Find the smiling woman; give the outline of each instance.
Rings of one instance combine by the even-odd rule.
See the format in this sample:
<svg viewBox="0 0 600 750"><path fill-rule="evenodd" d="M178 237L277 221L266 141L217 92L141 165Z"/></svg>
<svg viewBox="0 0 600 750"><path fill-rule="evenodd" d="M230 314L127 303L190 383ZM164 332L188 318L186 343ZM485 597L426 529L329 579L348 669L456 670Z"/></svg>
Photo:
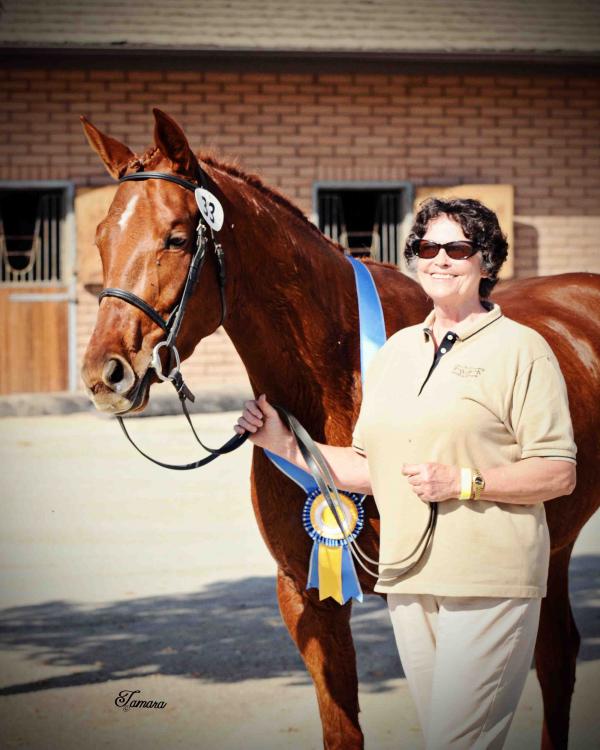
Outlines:
<svg viewBox="0 0 600 750"><path fill-rule="evenodd" d="M448 321L446 330L457 322L486 312L480 301L479 289L482 278L482 258L479 249L467 240L460 225L444 214L432 219L423 238L417 239L412 247L417 259L416 264L417 277L425 292L433 300L437 308L436 323L438 333Z"/></svg>
<svg viewBox="0 0 600 750"><path fill-rule="evenodd" d="M394 335L385 366L375 363L354 438L369 458L371 473L381 477L374 489L382 519L381 559L394 559L405 543L406 530L420 516L413 500L441 504L436 539L428 558L414 576L400 581L393 570L382 569L376 590L386 591L398 648L429 748L502 747L531 662L548 571L549 541L543 501L573 492L575 480L575 448L564 381L552 349L538 333L503 317L499 306L488 299L508 250L495 214L476 200L440 200L433 198L421 205L404 253L434 308L424 323ZM402 410L392 443L404 456L400 476L394 476L381 441L391 441L391 431L380 428L394 390L403 392ZM461 691L456 691L456 677L461 674Z"/></svg>
<svg viewBox="0 0 600 750"><path fill-rule="evenodd" d="M423 240L435 243L435 237L441 236L452 237L461 242L467 241L471 249L464 257L478 253L481 271L479 287L479 298L488 298L498 279L498 274L508 255L508 244L505 236L502 232L496 214L477 200L469 199L442 200L431 198L421 204L412 229L407 239L405 254L409 267L414 270L416 258L433 258L437 253L422 246ZM449 251L447 255L454 260L461 259L461 253ZM434 224L445 221L445 227L434 230Z"/></svg>

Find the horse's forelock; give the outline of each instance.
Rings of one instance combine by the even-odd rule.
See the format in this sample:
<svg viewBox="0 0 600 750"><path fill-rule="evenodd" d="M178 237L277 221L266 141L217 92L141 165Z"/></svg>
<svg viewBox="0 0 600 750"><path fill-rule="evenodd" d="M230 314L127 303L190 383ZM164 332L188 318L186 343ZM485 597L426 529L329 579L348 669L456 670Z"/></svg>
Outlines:
<svg viewBox="0 0 600 750"><path fill-rule="evenodd" d="M157 145L149 148L140 156L136 155L127 165L126 169L126 173L145 171L153 169L165 158Z"/></svg>

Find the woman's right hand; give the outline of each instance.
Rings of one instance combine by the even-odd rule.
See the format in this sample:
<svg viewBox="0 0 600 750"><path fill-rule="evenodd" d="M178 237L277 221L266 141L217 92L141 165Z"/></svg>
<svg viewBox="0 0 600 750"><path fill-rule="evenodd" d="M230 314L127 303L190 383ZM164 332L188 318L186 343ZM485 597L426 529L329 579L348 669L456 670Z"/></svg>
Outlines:
<svg viewBox="0 0 600 750"><path fill-rule="evenodd" d="M249 440L257 446L276 452L293 434L283 422L276 409L268 402L265 394L261 394L257 400L249 400L244 403L244 410L233 429L240 435L245 431L249 432Z"/></svg>

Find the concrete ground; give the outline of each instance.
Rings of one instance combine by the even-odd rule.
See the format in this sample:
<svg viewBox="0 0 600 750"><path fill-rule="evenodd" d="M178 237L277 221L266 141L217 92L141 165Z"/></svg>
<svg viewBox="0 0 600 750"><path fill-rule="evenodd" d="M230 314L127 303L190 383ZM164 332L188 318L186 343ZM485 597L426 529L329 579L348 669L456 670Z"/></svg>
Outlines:
<svg viewBox="0 0 600 750"><path fill-rule="evenodd" d="M0 747L39 750L90 748L238 750L320 749L320 726L313 688L279 617L274 590L274 564L260 538L249 501L250 444L196 472L170 472L154 466L133 452L114 421L84 413L72 415L0 419L0 555ZM359 658L361 718L368 749L422 748L416 716L399 663L384 605L372 596L354 609L353 626ZM600 518L598 514L582 532L571 569L574 609L583 640L572 712L571 747L580 750L600 747L598 699L600 692ZM198 457L180 417L137 419L131 428L144 447L167 460L184 461ZM531 671L506 747L512 750L539 746L541 708L538 684ZM204 442L215 447L231 436L238 411L196 415L195 420ZM141 691L133 697L167 703L164 708L119 708L114 702L123 691Z"/></svg>

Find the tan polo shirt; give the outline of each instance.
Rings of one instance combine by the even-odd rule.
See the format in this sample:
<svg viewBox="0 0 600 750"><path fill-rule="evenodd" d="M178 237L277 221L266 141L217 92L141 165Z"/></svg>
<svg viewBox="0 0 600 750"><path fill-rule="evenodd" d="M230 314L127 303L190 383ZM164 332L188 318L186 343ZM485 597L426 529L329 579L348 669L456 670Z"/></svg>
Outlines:
<svg viewBox="0 0 600 750"><path fill-rule="evenodd" d="M381 516L380 576L375 591L453 596L536 597L545 596L549 556L549 536L543 504L517 505L484 500L470 501L448 500L438 504L438 520L432 544L419 566L398 581L385 581L411 562L411 558L395 568L385 564L403 558L413 550L428 523L429 505L418 499L401 470L402 464L433 462L477 468L483 471L535 456L574 460L576 454L565 383L556 358L545 339L532 329L504 317L498 304L469 326L448 334L441 343L438 364L432 369L435 351L431 331L433 312L423 324L402 329L390 337L371 361L365 380L362 405L353 436L353 447L367 456L375 500Z"/></svg>

